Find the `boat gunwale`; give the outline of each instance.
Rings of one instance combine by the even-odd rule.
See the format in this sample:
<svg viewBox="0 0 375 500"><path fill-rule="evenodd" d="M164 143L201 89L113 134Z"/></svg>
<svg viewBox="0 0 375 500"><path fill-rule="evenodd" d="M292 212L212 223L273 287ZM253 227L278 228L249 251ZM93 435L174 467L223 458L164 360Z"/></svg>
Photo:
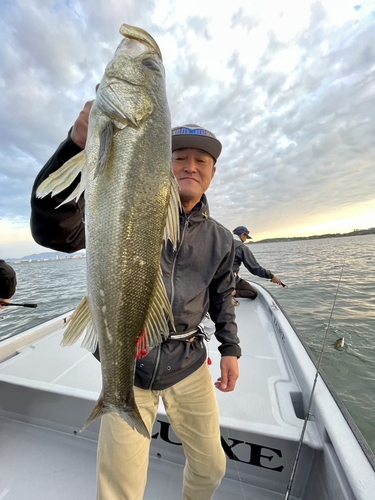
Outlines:
<svg viewBox="0 0 375 500"><path fill-rule="evenodd" d="M352 432L372 468L375 473L375 455L346 407L322 368L318 368L318 364L316 358L304 339L298 331L291 319L274 295L261 284L253 282L248 282L255 287L259 287L265 291L272 299L290 324L290 325L298 339L306 351L322 380L326 386Z"/></svg>

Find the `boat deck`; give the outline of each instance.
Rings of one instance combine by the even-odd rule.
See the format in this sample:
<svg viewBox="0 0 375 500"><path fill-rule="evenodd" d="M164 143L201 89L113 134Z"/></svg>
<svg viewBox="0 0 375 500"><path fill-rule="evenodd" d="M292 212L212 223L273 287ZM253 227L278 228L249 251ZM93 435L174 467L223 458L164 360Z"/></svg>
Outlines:
<svg viewBox="0 0 375 500"><path fill-rule="evenodd" d="M0 499L19 500L26 498L51 499L93 499L95 495L95 466L96 444L99 425L97 421L80 435L79 430L90 413L101 387L100 365L94 357L78 345L60 348L63 318L56 331L56 322L50 322L51 333L38 339L38 326L21 338L15 352L11 351L12 338L0 344ZM275 327L262 299L251 301L244 299L236 310L243 355L240 361L240 378L234 393L217 393L221 414L222 436L228 459L227 474L215 496L215 500L242 499L272 500L283 499L303 423L304 402L295 371L280 345L286 343L283 334L275 335ZM180 446L172 446L177 439L170 428L161 402L151 447L149 476L145 499L180 499L184 458ZM314 426L308 426L301 462L308 471L314 450L322 450L322 444ZM209 344L209 355L213 362L211 368L214 381L219 377L220 356L217 350L217 342L214 338ZM297 480L294 499L301 498L307 479L305 475ZM162 438L162 428L167 431L167 437Z"/></svg>
<svg viewBox="0 0 375 500"><path fill-rule="evenodd" d="M259 431L259 423L263 424L266 431L285 434L295 437L300 434L301 424L296 414L297 408L290 395L299 393L300 388L291 369L281 351L274 333L273 326L258 301L240 299L241 305L236 310L243 354L240 360L240 378L235 392L225 394L217 391L223 422L231 427L251 429L254 423ZM81 397L93 402L97 399L101 386L100 364L90 353L80 347L79 343L63 349L59 346L62 336L62 328L55 332L17 350L17 354L0 364L0 382L5 382L24 387L34 388L67 396ZM212 360L211 370L214 381L220 374L220 355L217 349L217 342L214 337L209 344L209 355ZM162 403L159 410L163 412Z"/></svg>

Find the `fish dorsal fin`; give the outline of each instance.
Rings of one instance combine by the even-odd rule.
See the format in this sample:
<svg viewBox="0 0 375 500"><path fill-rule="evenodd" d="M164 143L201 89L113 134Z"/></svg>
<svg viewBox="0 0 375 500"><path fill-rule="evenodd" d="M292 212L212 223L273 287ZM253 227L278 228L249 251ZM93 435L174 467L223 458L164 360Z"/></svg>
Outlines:
<svg viewBox="0 0 375 500"><path fill-rule="evenodd" d="M174 251L175 249L176 251L178 242L180 238L180 225L179 218L181 207L181 203L179 193L179 189L177 181L173 174L171 172L171 183L170 196L167 215L166 220L165 228L164 229L163 240L166 246L168 239L172 242Z"/></svg>
<svg viewBox="0 0 375 500"><path fill-rule="evenodd" d="M149 350L158 345L169 336L170 327L168 323L168 319L174 329L174 324L173 315L171 307L162 278L161 268L156 281L154 292L147 315L143 330L137 342L137 348L136 357L141 357L147 354Z"/></svg>
<svg viewBox="0 0 375 500"><path fill-rule="evenodd" d="M61 192L70 186L76 178L78 174L82 173L80 182L74 190L62 204L70 201L75 198L77 201L86 187L86 179L84 166L85 168L87 160L85 149L66 162L56 171L49 175L49 177L42 182L38 188L36 194L37 198L43 198L49 194L53 196Z"/></svg>

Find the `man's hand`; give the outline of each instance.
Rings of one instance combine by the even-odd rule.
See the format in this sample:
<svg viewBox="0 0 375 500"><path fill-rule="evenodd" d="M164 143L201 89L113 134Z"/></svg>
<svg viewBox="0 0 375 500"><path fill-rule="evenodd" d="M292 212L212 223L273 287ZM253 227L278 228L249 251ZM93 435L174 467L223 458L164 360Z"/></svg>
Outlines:
<svg viewBox="0 0 375 500"><path fill-rule="evenodd" d="M85 148L87 138L88 128L88 123L90 111L93 104L94 100L86 102L84 106L73 126L70 136L71 140L77 145L83 149ZM96 84L95 91L97 92L100 84Z"/></svg>
<svg viewBox="0 0 375 500"><path fill-rule="evenodd" d="M4 299L0 298L0 304L3 303L9 303L9 299ZM8 307L6 306L4 306L0 305L0 309L4 309Z"/></svg>
<svg viewBox="0 0 375 500"><path fill-rule="evenodd" d="M271 280L271 282L275 283L279 285L282 285L282 283L280 279L276 276L272 276L274 277Z"/></svg>
<svg viewBox="0 0 375 500"><path fill-rule="evenodd" d="M91 108L93 104L94 100L87 102L86 103L83 109L80 113L78 117L73 126L70 136L71 140L77 145L84 150L86 144L88 129L88 121Z"/></svg>
<svg viewBox="0 0 375 500"><path fill-rule="evenodd" d="M221 373L221 377L215 383L216 388L223 392L232 392L235 388L236 382L239 376L238 360L236 356L222 356L220 363Z"/></svg>

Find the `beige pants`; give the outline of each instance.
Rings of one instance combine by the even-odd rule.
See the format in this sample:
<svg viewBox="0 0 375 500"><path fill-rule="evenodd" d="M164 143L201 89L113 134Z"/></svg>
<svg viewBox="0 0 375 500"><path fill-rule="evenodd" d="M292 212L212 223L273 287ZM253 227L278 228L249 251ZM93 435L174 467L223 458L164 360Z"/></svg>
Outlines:
<svg viewBox="0 0 375 500"><path fill-rule="evenodd" d="M221 444L219 422L219 412L212 379L207 364L205 364L184 380L163 391L147 391L135 387L135 398L143 419L151 435L152 428L157 414L159 397L162 397L169 420L174 431L182 443L186 457L183 486L183 500L210 500L225 474L226 460ZM114 413L109 413L102 417L99 439L97 463L98 487L97 500L142 500L146 484L149 455L150 440L142 436L131 428L121 417Z"/></svg>

